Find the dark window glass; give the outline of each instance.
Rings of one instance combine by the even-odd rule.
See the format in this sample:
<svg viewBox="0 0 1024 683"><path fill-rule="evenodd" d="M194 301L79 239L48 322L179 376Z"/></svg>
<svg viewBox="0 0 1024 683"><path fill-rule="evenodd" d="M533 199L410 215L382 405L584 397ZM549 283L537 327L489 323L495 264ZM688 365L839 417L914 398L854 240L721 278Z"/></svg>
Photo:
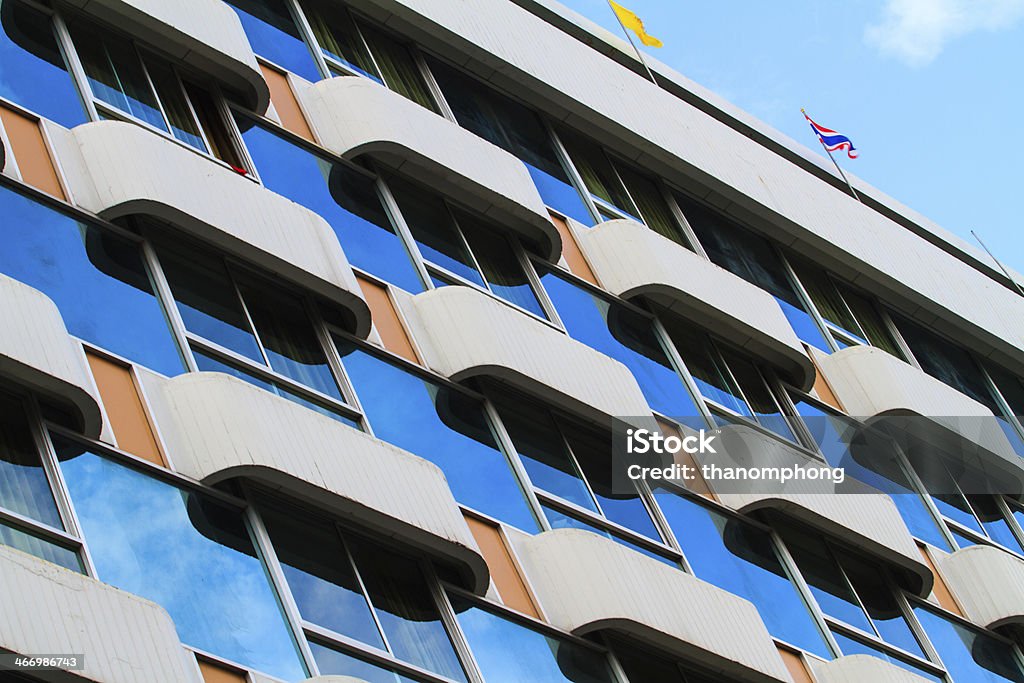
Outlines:
<svg viewBox="0 0 1024 683"><path fill-rule="evenodd" d="M988 388L976 363L967 351L945 340L903 317L895 317L895 321L901 333L921 367L927 373L981 403L998 415L1001 411Z"/></svg>
<svg viewBox="0 0 1024 683"><path fill-rule="evenodd" d="M635 644L613 640L610 645L617 660L622 667L631 683L653 682L662 683L729 683L724 679L711 677L693 672L679 662L669 660L651 652L639 650Z"/></svg>
<svg viewBox="0 0 1024 683"><path fill-rule="evenodd" d="M572 161L592 196L614 207L628 216L643 221L639 217L639 211L628 194L615 168L599 144L567 129L559 129L558 134Z"/></svg>
<svg viewBox="0 0 1024 683"><path fill-rule="evenodd" d="M186 81L184 85L187 94L206 136L212 154L229 165L237 171L245 171L245 166L238 148L238 144L235 135L229 128L222 113L218 108L211 95L204 89Z"/></svg>
<svg viewBox="0 0 1024 683"><path fill-rule="evenodd" d="M836 284L844 299L863 330L865 336L870 344L886 351L897 358L904 359L904 354L900 349L892 333L873 302L867 298L841 283Z"/></svg>
<svg viewBox="0 0 1024 683"><path fill-rule="evenodd" d="M1006 681L1024 682L1024 676L1012 646L992 636L941 616L938 612L922 605L915 605L914 612L953 680L983 683Z"/></svg>
<svg viewBox="0 0 1024 683"><path fill-rule="evenodd" d="M401 239L395 232L381 203L372 180L345 166L327 161L257 125L251 125L242 119L240 126L248 129L242 136L263 182L270 189L312 210L327 220L334 230L351 264L413 293L423 291L423 286Z"/></svg>
<svg viewBox="0 0 1024 683"><path fill-rule="evenodd" d="M169 65L155 58L146 56L145 64L175 138L203 152L208 152L196 119L189 104L178 76Z"/></svg>
<svg viewBox="0 0 1024 683"><path fill-rule="evenodd" d="M641 217L649 228L661 235L689 249L690 245L678 225L675 218L656 181L623 163L616 161L615 166L623 182L628 189Z"/></svg>
<svg viewBox="0 0 1024 683"><path fill-rule="evenodd" d="M614 680L603 655L580 645L548 636L505 619L459 596L452 596L452 603L468 642L485 680L491 683L507 681L530 681L534 683L610 683Z"/></svg>
<svg viewBox="0 0 1024 683"><path fill-rule="evenodd" d="M371 663L366 660L316 642L310 642L310 646L313 656L322 675L327 676L347 676L368 683L417 683L412 679L401 675L390 669Z"/></svg>
<svg viewBox="0 0 1024 683"><path fill-rule="evenodd" d="M3 76L0 96L5 97L44 117L70 128L87 121L86 113L57 43L51 18L46 14L18 0L7 0L0 5L0 60Z"/></svg>
<svg viewBox="0 0 1024 683"><path fill-rule="evenodd" d="M457 681L466 679L449 637L441 620L440 612L425 578L420 564L377 545L354 538L349 541L353 557L363 579L365 586L394 656Z"/></svg>
<svg viewBox="0 0 1024 683"><path fill-rule="evenodd" d="M383 31L361 22L359 26L370 45L384 81L388 87L425 108L438 113L438 108L430 92L417 63L409 47Z"/></svg>
<svg viewBox="0 0 1024 683"><path fill-rule="evenodd" d="M260 56L312 82L320 81L321 75L314 59L307 45L303 39L288 8L285 0L227 0L235 7L252 48Z"/></svg>
<svg viewBox="0 0 1024 683"><path fill-rule="evenodd" d="M513 154L525 163L545 203L560 212L586 225L591 225L593 218L558 158L549 134L536 112L494 91L487 86L437 60L427 58L430 68L459 124L470 131Z"/></svg>
<svg viewBox="0 0 1024 683"><path fill-rule="evenodd" d="M19 400L0 393L0 506L58 529L64 528L37 448L32 437L27 416Z"/></svg>
<svg viewBox="0 0 1024 683"><path fill-rule="evenodd" d="M792 285L781 261L770 243L765 239L730 222L691 200L677 193L675 197L699 241L713 262L773 295L800 339L828 354L831 350L813 317L808 313Z"/></svg>
<svg viewBox="0 0 1024 683"><path fill-rule="evenodd" d="M350 69L378 81L382 80L348 9L342 5L321 0L303 0L302 6L314 35L325 56L344 65Z"/></svg>
<svg viewBox="0 0 1024 683"><path fill-rule="evenodd" d="M482 272L483 277L494 294L542 318L547 317L539 302L524 268L517 256L515 248L508 237L499 233L481 220L459 209L454 209L453 212L460 226Z"/></svg>
<svg viewBox="0 0 1024 683"><path fill-rule="evenodd" d="M770 633L780 639L823 657L830 657L829 651L808 607L782 565L769 534L737 517L727 516L671 491L658 490L657 500L696 575L704 580L751 601L757 608Z"/></svg>
<svg viewBox="0 0 1024 683"><path fill-rule="evenodd" d="M69 333L166 375L180 374L183 366L159 302L154 295L150 280L137 245L108 231L73 219L4 187L0 187L0 234L4 247L0 252L0 271L43 292L57 304Z"/></svg>
<svg viewBox="0 0 1024 683"><path fill-rule="evenodd" d="M667 416L692 419L700 414L682 380L677 374L655 336L651 321L633 310L601 298L550 271L542 275L541 280L570 336L625 364L634 375L651 407Z"/></svg>
<svg viewBox="0 0 1024 683"><path fill-rule="evenodd" d="M130 41L111 36L94 25L78 18L68 21L68 27L94 96L110 106L163 131L168 130L155 95L138 54Z"/></svg>
<svg viewBox="0 0 1024 683"><path fill-rule="evenodd" d="M533 531L538 528L505 455L499 449L479 402L451 389L420 378L382 360L341 339L335 339L346 369L368 420L377 436L437 464L445 474L456 499L463 504L524 530Z"/></svg>
<svg viewBox="0 0 1024 683"><path fill-rule="evenodd" d="M76 551L52 543L27 532L0 522L0 545L5 545L30 554L44 560L76 572L84 573L82 563ZM2 672L0 672L0 682L2 682Z"/></svg>
<svg viewBox="0 0 1024 683"><path fill-rule="evenodd" d="M306 678L296 648L262 564L257 556L241 513L199 493L172 486L104 458L58 435L52 436L62 470L100 580L155 602L169 611L182 642L288 681Z"/></svg>

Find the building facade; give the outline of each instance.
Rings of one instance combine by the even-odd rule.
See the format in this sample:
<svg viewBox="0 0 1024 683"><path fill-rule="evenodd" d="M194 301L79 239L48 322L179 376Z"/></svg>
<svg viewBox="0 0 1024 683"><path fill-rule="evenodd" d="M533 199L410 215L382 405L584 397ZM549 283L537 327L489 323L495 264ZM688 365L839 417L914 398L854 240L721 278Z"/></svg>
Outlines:
<svg viewBox="0 0 1024 683"><path fill-rule="evenodd" d="M447 683L607 683L1024 681L1024 424L1024 298L972 249L874 189L859 183L860 203L815 156L658 63L655 86L620 41L547 0L0 0L0 653L85 656L38 670L0 671L0 680L192 683L335 681ZM701 428L739 429L759 440L759 452L857 471L874 492L856 495L726 493L699 479L686 487L640 483L625 493L612 482L611 430L614 418L644 421L671 435ZM852 433L881 428L881 466L858 465ZM944 459L939 442L970 452L970 462ZM909 415L916 431L904 440L895 426Z"/></svg>

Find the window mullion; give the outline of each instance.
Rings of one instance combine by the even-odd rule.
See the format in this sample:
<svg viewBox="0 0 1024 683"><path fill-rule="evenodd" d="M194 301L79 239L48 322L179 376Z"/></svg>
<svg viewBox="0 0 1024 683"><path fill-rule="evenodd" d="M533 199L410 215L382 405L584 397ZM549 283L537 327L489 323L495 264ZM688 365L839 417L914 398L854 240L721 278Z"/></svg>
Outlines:
<svg viewBox="0 0 1024 683"><path fill-rule="evenodd" d="M417 45L410 45L409 48L417 68L440 111L442 116L457 125L459 124L455 115L426 60Z"/></svg>
<svg viewBox="0 0 1024 683"><path fill-rule="evenodd" d="M426 580L449 636L470 683L485 683L482 672L469 644L458 622L456 614L448 596L437 575L435 568L428 562L424 562L424 567Z"/></svg>
<svg viewBox="0 0 1024 683"><path fill-rule="evenodd" d="M552 530L534 489L532 482L523 464L516 448L504 425L496 408L488 397L483 397L482 402L487 420L500 448L504 451L513 471L538 523L543 531Z"/></svg>
<svg viewBox="0 0 1024 683"><path fill-rule="evenodd" d="M465 249L472 263L473 268L477 271L487 290L493 294L493 289L473 251L462 227L451 208L447 199L442 198L446 212L459 237L461 243Z"/></svg>
<svg viewBox="0 0 1024 683"><path fill-rule="evenodd" d="M386 78L374 51L362 30L360 23L347 6L341 10L347 13L350 21L355 30L357 35L372 63L373 67L384 86L396 93L394 86L389 84Z"/></svg>
<svg viewBox="0 0 1024 683"><path fill-rule="evenodd" d="M686 364L660 319L656 316L652 316L651 320L655 335L684 385L690 394L696 408L709 426L716 426L716 422Z"/></svg>
<svg viewBox="0 0 1024 683"><path fill-rule="evenodd" d="M317 40L314 32L298 0L284 0L307 47L312 54L323 79L330 78L332 74L323 55L323 50Z"/></svg>
<svg viewBox="0 0 1024 683"><path fill-rule="evenodd" d="M100 120L89 80L63 17L58 12L53 12L52 19L58 44L64 57L88 115L92 121Z"/></svg>
<svg viewBox="0 0 1024 683"><path fill-rule="evenodd" d="M198 372L198 368L188 342L187 329L182 318L172 291L160 264L158 256L147 235L143 234L145 238L141 243L141 252L158 300L161 304L182 358L188 372Z"/></svg>
<svg viewBox="0 0 1024 683"><path fill-rule="evenodd" d="M363 579L359 568L356 563L347 539L339 523L334 523L334 529L345 551L346 559L356 578L360 590L388 653L395 657L395 651L391 645L382 623L376 610L375 606Z"/></svg>
<svg viewBox="0 0 1024 683"><path fill-rule="evenodd" d="M601 215L584 181L567 150L554 129L546 117L541 116L542 123L547 132L557 157L570 178L577 191L591 215L595 224L602 221ZM589 228L594 226L584 226Z"/></svg>
<svg viewBox="0 0 1024 683"><path fill-rule="evenodd" d="M774 250L785 272L797 295L821 332L832 352L840 351L839 346L835 341L829 328L800 279L793 268L785 254L778 246L773 244Z"/></svg>
<svg viewBox="0 0 1024 683"><path fill-rule="evenodd" d="M241 307L246 320L258 346L266 367L277 372L271 363L263 342L240 289L234 272L229 259L222 259L230 279L235 296Z"/></svg>
<svg viewBox="0 0 1024 683"><path fill-rule="evenodd" d="M878 310L884 324L899 348L904 354L906 362L916 368L922 371L922 367L894 321L888 309L884 306L879 306Z"/></svg>
<svg viewBox="0 0 1024 683"><path fill-rule="evenodd" d="M403 242L416 270L426 289L434 289L435 287L429 273L426 268L424 259L396 200L387 184L381 176L377 174L375 185L382 204L396 232Z"/></svg>
<svg viewBox="0 0 1024 683"><path fill-rule="evenodd" d="M666 185L664 181L659 178L657 183L661 192L663 200L665 201L679 226L683 235L689 243L692 250L706 260L710 261L710 258L697 236L681 208L676 200L674 195Z"/></svg>
<svg viewBox="0 0 1024 683"><path fill-rule="evenodd" d="M810 611L812 618L825 640L827 646L834 656L840 656L841 650L825 619L824 615L813 594L785 544L776 530L772 528L768 531L773 547L784 570L796 587L806 608Z"/></svg>
<svg viewBox="0 0 1024 683"><path fill-rule="evenodd" d="M985 366L978 357L974 357L974 361L988 387L990 392L998 405L1004 417L1017 432L1020 437L1024 440L1024 427L1012 410L998 386Z"/></svg>

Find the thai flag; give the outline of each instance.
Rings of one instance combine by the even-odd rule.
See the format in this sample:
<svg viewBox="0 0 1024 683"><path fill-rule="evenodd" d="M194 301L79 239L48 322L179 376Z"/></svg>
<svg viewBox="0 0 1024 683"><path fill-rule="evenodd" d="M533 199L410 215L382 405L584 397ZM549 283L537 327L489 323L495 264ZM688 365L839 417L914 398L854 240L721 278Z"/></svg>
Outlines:
<svg viewBox="0 0 1024 683"><path fill-rule="evenodd" d="M849 158L854 159L858 157L858 152L848 137L833 130L820 125L815 122L803 111L805 117L827 151L832 152L838 150L845 150Z"/></svg>

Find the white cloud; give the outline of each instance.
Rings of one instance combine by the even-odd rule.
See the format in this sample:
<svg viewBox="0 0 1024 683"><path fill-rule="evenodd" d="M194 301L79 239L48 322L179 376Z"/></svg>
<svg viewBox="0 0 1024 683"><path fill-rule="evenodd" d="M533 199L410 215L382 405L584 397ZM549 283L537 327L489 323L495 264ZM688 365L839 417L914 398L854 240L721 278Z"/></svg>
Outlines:
<svg viewBox="0 0 1024 683"><path fill-rule="evenodd" d="M879 49L881 53L894 57L912 66L925 66L937 57L949 41L975 31L995 31L1008 28L1024 17L1024 0L887 0L879 23L869 25L865 30L865 40Z"/></svg>

